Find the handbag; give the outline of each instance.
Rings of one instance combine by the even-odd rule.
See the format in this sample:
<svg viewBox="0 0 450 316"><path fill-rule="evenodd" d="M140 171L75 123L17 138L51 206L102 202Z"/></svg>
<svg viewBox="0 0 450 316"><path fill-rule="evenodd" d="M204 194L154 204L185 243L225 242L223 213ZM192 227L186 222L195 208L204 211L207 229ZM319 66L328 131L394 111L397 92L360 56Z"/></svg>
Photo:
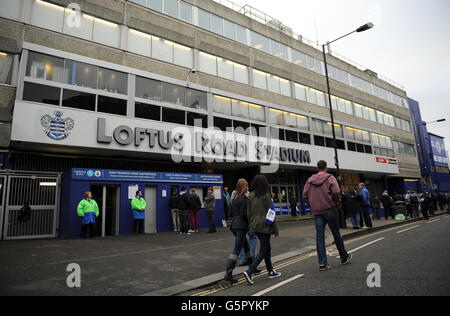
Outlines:
<svg viewBox="0 0 450 316"><path fill-rule="evenodd" d="M267 213L265 218L264 223L268 225L273 225L276 219L276 213L274 204L273 199L270 208Z"/></svg>

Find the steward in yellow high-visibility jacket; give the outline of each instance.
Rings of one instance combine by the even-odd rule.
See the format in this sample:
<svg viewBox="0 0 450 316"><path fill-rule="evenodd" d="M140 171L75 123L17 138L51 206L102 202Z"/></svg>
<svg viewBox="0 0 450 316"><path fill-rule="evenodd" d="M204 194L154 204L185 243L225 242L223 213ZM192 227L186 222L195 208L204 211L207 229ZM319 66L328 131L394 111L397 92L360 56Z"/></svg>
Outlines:
<svg viewBox="0 0 450 316"><path fill-rule="evenodd" d="M137 231L136 226L139 226L139 230L142 235L144 232L144 223L145 217L146 201L142 197L142 193L143 192L140 191L136 192L136 197L132 199L131 203L131 207L133 214L133 221L134 219L133 228L133 232L136 233Z"/></svg>
<svg viewBox="0 0 450 316"><path fill-rule="evenodd" d="M81 220L82 229L81 232L81 238L87 238L87 231L89 227L90 237L94 237L95 233L95 227L96 219L99 215L99 210L98 205L94 199L93 201L91 192L87 192L85 195L85 199L81 200L78 205L77 209L77 213Z"/></svg>

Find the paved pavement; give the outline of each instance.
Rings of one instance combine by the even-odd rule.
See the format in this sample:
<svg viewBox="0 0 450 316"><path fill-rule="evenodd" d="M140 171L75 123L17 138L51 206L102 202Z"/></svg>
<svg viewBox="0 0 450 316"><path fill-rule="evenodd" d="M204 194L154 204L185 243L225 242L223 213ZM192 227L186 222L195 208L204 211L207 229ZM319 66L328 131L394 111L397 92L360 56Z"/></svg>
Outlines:
<svg viewBox="0 0 450 316"><path fill-rule="evenodd" d="M234 239L228 228L221 228L217 234L205 234L205 230L196 235L184 236L174 233L166 233L144 236L126 236L115 238L84 240L45 240L23 241L0 241L0 295L172 295L216 282L223 277L226 261L233 247ZM300 220L300 221L280 223L281 237L273 240L273 254L276 262L288 259L315 248L315 229L312 220ZM78 263L81 268L81 289L69 289L66 284L67 266L71 263ZM399 222L381 220L374 223L375 227L394 224ZM343 235L355 232L352 230L343 230ZM331 243L332 239L328 236L327 243Z"/></svg>
<svg viewBox="0 0 450 316"><path fill-rule="evenodd" d="M334 256L329 256L330 271L320 272L318 268L317 257L314 252L284 262L278 263L276 269L282 273L282 277L274 280L269 280L265 274L255 279L255 286L250 286L243 278L237 286L222 289L218 286L185 294L200 296L324 296L332 295L347 296L450 296L450 274L448 268L450 264L450 216L446 215L426 221L415 222L401 227L397 227L367 235L346 242L347 251L353 251L353 259L350 265L342 266L336 256L337 252L334 246L327 249ZM380 287L369 288L367 284L368 277L374 270L367 271L369 265L375 263L380 267ZM378 279L369 278L374 282Z"/></svg>

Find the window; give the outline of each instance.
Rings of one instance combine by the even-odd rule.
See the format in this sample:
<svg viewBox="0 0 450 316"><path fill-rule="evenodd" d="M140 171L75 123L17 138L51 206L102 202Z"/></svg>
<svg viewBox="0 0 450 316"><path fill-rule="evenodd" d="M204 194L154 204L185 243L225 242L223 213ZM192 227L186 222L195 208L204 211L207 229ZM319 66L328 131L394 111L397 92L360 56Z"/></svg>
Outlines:
<svg viewBox="0 0 450 316"><path fill-rule="evenodd" d="M149 57L151 57L151 35L146 34L132 29L130 29L128 33L128 50L134 53L142 55Z"/></svg>
<svg viewBox="0 0 450 316"><path fill-rule="evenodd" d="M118 48L120 47L121 34L121 30L118 24L113 23L103 20L95 18L94 20L93 37L93 41L99 43L110 46Z"/></svg>
<svg viewBox="0 0 450 316"><path fill-rule="evenodd" d="M31 10L31 24L47 29L54 30L52 31L62 32L63 27L64 15L64 8L47 2L41 1L34 1L33 6ZM17 0L13 2L18 2Z"/></svg>
<svg viewBox="0 0 450 316"><path fill-rule="evenodd" d="M216 57L202 52L200 52L199 57L199 61L200 71L213 75L217 76L217 62Z"/></svg>
<svg viewBox="0 0 450 316"><path fill-rule="evenodd" d="M314 89L308 88L306 88L306 96L307 102L314 104L318 103L317 102L316 94Z"/></svg>
<svg viewBox="0 0 450 316"><path fill-rule="evenodd" d="M277 77L272 75L268 75L267 77L268 87L268 91L275 93L280 94L280 78Z"/></svg>
<svg viewBox="0 0 450 316"><path fill-rule="evenodd" d="M247 45L246 32L245 28L242 27L238 25L236 25L236 40L241 43Z"/></svg>
<svg viewBox="0 0 450 316"><path fill-rule="evenodd" d="M357 152L356 151L356 144L352 142L347 142L347 147L349 151Z"/></svg>
<svg viewBox="0 0 450 316"><path fill-rule="evenodd" d="M94 22L95 18L86 14L80 14L80 24L75 27L71 27L66 23L64 23L63 28L64 33L72 36L82 38L88 40L93 40L93 32ZM65 9L64 21L67 21L75 16L76 12L69 9Z"/></svg>
<svg viewBox="0 0 450 316"><path fill-rule="evenodd" d="M193 51L191 48L177 44L174 44L174 60L173 62L178 65L191 69L193 68Z"/></svg>
<svg viewBox="0 0 450 316"><path fill-rule="evenodd" d="M68 90L64 89L63 92L62 106L67 107L91 111L95 111L95 102L96 96L93 94L84 93L76 91Z"/></svg>
<svg viewBox="0 0 450 316"><path fill-rule="evenodd" d="M360 118L363 118L363 106L359 104L354 103L356 104L354 104L355 108L355 115Z"/></svg>
<svg viewBox="0 0 450 316"><path fill-rule="evenodd" d="M86 87L94 89L97 89L97 67L79 62L76 61L66 60L65 67L65 78L68 79L66 83L77 86L82 87Z"/></svg>
<svg viewBox="0 0 450 316"><path fill-rule="evenodd" d="M253 120L264 122L265 122L266 118L265 113L265 108L261 106L249 103L247 103L247 104L249 108L249 118Z"/></svg>
<svg viewBox="0 0 450 316"><path fill-rule="evenodd" d="M293 142L299 143L299 139L298 132L293 131L289 130L286 130L286 141Z"/></svg>
<svg viewBox="0 0 450 316"><path fill-rule="evenodd" d="M253 83L254 87L262 89L267 90L267 78L266 74L257 70L253 70Z"/></svg>
<svg viewBox="0 0 450 316"><path fill-rule="evenodd" d="M241 83L249 85L248 69L247 67L239 64L234 63L234 80Z"/></svg>
<svg viewBox="0 0 450 316"><path fill-rule="evenodd" d="M180 18L185 21L191 23L192 23L192 6L182 1L179 3L181 4L180 9Z"/></svg>
<svg viewBox="0 0 450 316"><path fill-rule="evenodd" d="M162 98L162 83L159 81L138 77L136 77L136 97L161 102Z"/></svg>
<svg viewBox="0 0 450 316"><path fill-rule="evenodd" d="M113 93L127 94L128 84L128 75L124 73L119 72L103 68L98 68L98 89L108 92Z"/></svg>
<svg viewBox="0 0 450 316"><path fill-rule="evenodd" d="M126 116L127 112L127 101L125 100L118 99L102 96L98 96L98 100L97 111L99 112L119 115Z"/></svg>
<svg viewBox="0 0 450 316"><path fill-rule="evenodd" d="M206 11L199 9L198 8L199 22L199 27L203 28L207 30L211 30L211 26L210 13Z"/></svg>
<svg viewBox="0 0 450 316"><path fill-rule="evenodd" d="M219 57L217 60L218 76L229 80L233 80L233 63Z"/></svg>
<svg viewBox="0 0 450 316"><path fill-rule="evenodd" d="M295 83L295 89L296 99L304 101L306 101L306 88L302 85Z"/></svg>
<svg viewBox="0 0 450 316"><path fill-rule="evenodd" d="M54 105L60 105L60 95L61 89L48 86L25 82L24 87L23 96L23 100L28 101L47 104Z"/></svg>
<svg viewBox="0 0 450 316"><path fill-rule="evenodd" d="M178 17L178 0L164 0L164 13L176 18Z"/></svg>
<svg viewBox="0 0 450 316"><path fill-rule="evenodd" d="M0 83L3 84L11 84L12 78L13 66L14 60L14 56L6 53L0 52Z"/></svg>
<svg viewBox="0 0 450 316"><path fill-rule="evenodd" d="M214 117L214 127L222 131L231 131L232 129L233 123L232 125L232 120L216 117Z"/></svg>
<svg viewBox="0 0 450 316"><path fill-rule="evenodd" d="M293 62L294 63L302 67L306 68L307 64L307 59L306 54L303 53L297 50L291 49L292 54L292 58Z"/></svg>
<svg viewBox="0 0 450 316"><path fill-rule="evenodd" d="M29 52L28 62L27 67L26 76L40 79L61 82L69 82L66 80L64 80L64 59L42 54L37 53L33 52Z"/></svg>
<svg viewBox="0 0 450 316"><path fill-rule="evenodd" d="M156 11L161 12L162 10L162 0L147 0L147 7Z"/></svg>
<svg viewBox="0 0 450 316"><path fill-rule="evenodd" d="M21 9L21 5L22 5L21 1L0 1L0 16L10 19L14 20L18 20L20 17Z"/></svg>
<svg viewBox="0 0 450 316"><path fill-rule="evenodd" d="M283 116L284 114L284 112L278 110L272 109L270 109L270 123L274 125L285 125Z"/></svg>
<svg viewBox="0 0 450 316"><path fill-rule="evenodd" d="M234 100L232 100L232 115L234 116L246 118L249 118L249 110L248 103L244 102L241 101L241 102Z"/></svg>
<svg viewBox="0 0 450 316"><path fill-rule="evenodd" d="M199 114L197 113L187 112L187 125L192 126L201 127L205 129L208 128L208 116L206 115Z"/></svg>
<svg viewBox="0 0 450 316"><path fill-rule="evenodd" d="M186 123L186 112L184 111L166 108L162 108L162 121L164 122L176 124L185 125Z"/></svg>
<svg viewBox="0 0 450 316"><path fill-rule="evenodd" d="M248 135L250 134L250 123L243 122L234 120L233 123L234 128L234 132L239 134Z"/></svg>
<svg viewBox="0 0 450 316"><path fill-rule="evenodd" d="M284 79L280 79L280 91L282 95L290 97L291 95L291 85L290 81Z"/></svg>
<svg viewBox="0 0 450 316"><path fill-rule="evenodd" d="M317 146L325 147L325 138L320 136L314 136L314 144Z"/></svg>
<svg viewBox="0 0 450 316"><path fill-rule="evenodd" d="M224 20L224 36L233 40L236 40L236 37L235 24L227 20Z"/></svg>
<svg viewBox="0 0 450 316"><path fill-rule="evenodd" d="M161 107L153 105L136 102L135 105L135 117L138 118L146 119L156 121L160 121L161 119Z"/></svg>
<svg viewBox="0 0 450 316"><path fill-rule="evenodd" d="M316 89L317 105L324 107L326 107L325 95L326 94L321 91L317 91Z"/></svg>
<svg viewBox="0 0 450 316"><path fill-rule="evenodd" d="M211 14L211 31L220 35L223 35L223 20L222 18L215 15Z"/></svg>
<svg viewBox="0 0 450 316"><path fill-rule="evenodd" d="M270 130L271 134L271 138L277 138L282 141L285 141L285 131L284 129L272 128Z"/></svg>
<svg viewBox="0 0 450 316"><path fill-rule="evenodd" d="M251 31L251 46L266 53L270 54L270 42L269 38L266 37L255 32Z"/></svg>
<svg viewBox="0 0 450 316"><path fill-rule="evenodd" d="M311 144L311 136L308 134L303 133L299 133L299 142L303 144Z"/></svg>
<svg viewBox="0 0 450 316"><path fill-rule="evenodd" d="M228 115L231 115L231 99L215 95L214 94L213 100L214 112L217 113Z"/></svg>
<svg viewBox="0 0 450 316"><path fill-rule="evenodd" d="M188 107L194 109L207 111L207 96L206 92L190 89L186 89L186 107Z"/></svg>
<svg viewBox="0 0 450 316"><path fill-rule="evenodd" d="M184 87L164 82L163 85L163 101L166 102L178 105L184 106L185 104L185 95L186 97L185 89Z"/></svg>
<svg viewBox="0 0 450 316"><path fill-rule="evenodd" d="M164 40L154 36L152 36L152 57L156 59L157 59L171 63L173 63L174 59L174 43L167 40Z"/></svg>
<svg viewBox="0 0 450 316"><path fill-rule="evenodd" d="M251 135L256 136L262 137L266 137L266 132L267 130L265 126L258 125L254 124L251 124Z"/></svg>
<svg viewBox="0 0 450 316"><path fill-rule="evenodd" d="M313 132L321 134L324 134L324 126L323 121L317 119L313 119L312 122L313 124L312 129L313 127Z"/></svg>

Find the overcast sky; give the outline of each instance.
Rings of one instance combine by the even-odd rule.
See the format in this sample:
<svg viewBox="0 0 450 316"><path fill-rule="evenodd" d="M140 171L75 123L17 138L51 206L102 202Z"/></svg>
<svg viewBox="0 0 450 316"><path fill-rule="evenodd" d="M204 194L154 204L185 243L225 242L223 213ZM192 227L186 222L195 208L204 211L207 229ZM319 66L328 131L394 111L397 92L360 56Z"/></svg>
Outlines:
<svg viewBox="0 0 450 316"><path fill-rule="evenodd" d="M278 19L298 33L312 40L323 43L345 34L370 20L376 27L366 32L352 35L332 45L332 50L404 86L409 97L419 101L424 121L431 121L445 117L449 122L430 125L429 131L445 137L447 150L450 150L450 0L294 0L235 0L239 4L246 3Z"/></svg>

